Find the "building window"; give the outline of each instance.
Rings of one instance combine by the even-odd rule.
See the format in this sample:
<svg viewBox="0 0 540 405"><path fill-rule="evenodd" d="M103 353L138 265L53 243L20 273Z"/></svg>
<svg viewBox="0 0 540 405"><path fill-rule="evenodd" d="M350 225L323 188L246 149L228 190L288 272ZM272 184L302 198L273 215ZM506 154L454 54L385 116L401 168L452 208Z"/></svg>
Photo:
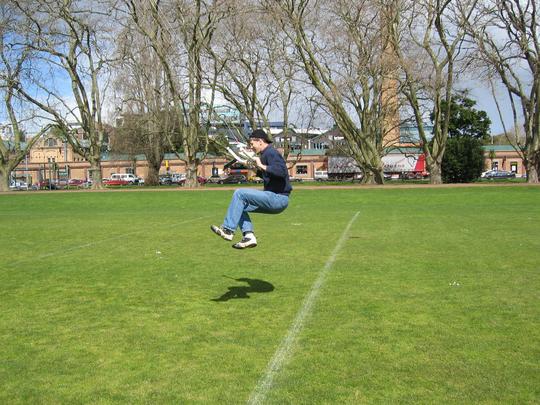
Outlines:
<svg viewBox="0 0 540 405"><path fill-rule="evenodd" d="M57 142L56 139L52 138L48 138L47 140L46 138L45 145L47 147L53 147L57 146Z"/></svg>
<svg viewBox="0 0 540 405"><path fill-rule="evenodd" d="M494 170L498 170L499 164L499 162L498 161L494 161L493 160L491 169Z"/></svg>
<svg viewBox="0 0 540 405"><path fill-rule="evenodd" d="M299 175L303 175L308 173L308 170L307 165L297 165L296 168L296 174Z"/></svg>
<svg viewBox="0 0 540 405"><path fill-rule="evenodd" d="M518 163L516 162L512 162L510 163L511 171L511 172L516 173L518 172Z"/></svg>
<svg viewBox="0 0 540 405"><path fill-rule="evenodd" d="M129 174L135 174L134 171L135 170L131 167L129 167L125 169L126 173Z"/></svg>

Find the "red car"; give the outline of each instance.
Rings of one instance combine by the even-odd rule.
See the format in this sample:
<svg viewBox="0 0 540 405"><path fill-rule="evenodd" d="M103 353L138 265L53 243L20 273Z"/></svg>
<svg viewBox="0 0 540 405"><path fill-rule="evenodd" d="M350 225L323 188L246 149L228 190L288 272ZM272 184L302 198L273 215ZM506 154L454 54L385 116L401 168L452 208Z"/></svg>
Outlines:
<svg viewBox="0 0 540 405"><path fill-rule="evenodd" d="M40 190L46 190L48 189L53 190L57 190L58 188L55 182L53 181L52 183L49 179L46 179L42 180L33 185L33 188Z"/></svg>
<svg viewBox="0 0 540 405"><path fill-rule="evenodd" d="M107 180L103 180L103 184L107 186L122 186L131 184L129 181L121 179L105 179Z"/></svg>
<svg viewBox="0 0 540 405"><path fill-rule="evenodd" d="M200 185L206 184L207 180L206 178L201 176L197 176L197 180ZM184 186L186 181L185 177L184 179L179 180L178 184L181 186Z"/></svg>
<svg viewBox="0 0 540 405"><path fill-rule="evenodd" d="M86 182L85 180L79 179L69 179L68 182L68 186L71 187L82 187Z"/></svg>

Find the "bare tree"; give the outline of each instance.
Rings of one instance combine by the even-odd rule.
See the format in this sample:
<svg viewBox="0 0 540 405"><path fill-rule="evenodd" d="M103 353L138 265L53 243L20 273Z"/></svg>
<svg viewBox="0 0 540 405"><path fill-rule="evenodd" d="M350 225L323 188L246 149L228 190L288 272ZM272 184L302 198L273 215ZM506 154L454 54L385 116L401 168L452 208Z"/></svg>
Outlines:
<svg viewBox="0 0 540 405"><path fill-rule="evenodd" d="M219 34L209 50L218 74L216 89L223 97L239 111L242 120L246 120L253 129L262 126L268 128L268 118L272 102L276 96L269 90L268 63L263 34L266 28L257 15L256 10L249 1L230 1L231 11L226 19L220 25Z"/></svg>
<svg viewBox="0 0 540 405"><path fill-rule="evenodd" d="M463 47L466 23L475 7L477 0L463 0L459 2L447 0L392 0L392 6L395 11L395 21L392 27L392 37L396 54L403 73L402 91L409 105L420 136L420 142L430 174L431 184L442 183L441 166L448 136L451 99L460 60L464 56ZM425 121L431 114L433 130L431 134L426 128Z"/></svg>
<svg viewBox="0 0 540 405"><path fill-rule="evenodd" d="M37 78L33 84L35 92L19 86L18 93L47 113L76 152L85 158L90 164L90 171L94 188L101 188L101 155L106 147L107 137L103 120L103 95L108 84L111 32L110 15L111 9L108 1L102 1L89 3L82 0L38 0L31 2L13 1L25 16L25 26L31 38L30 45L35 54L39 56L41 62L37 66L41 77ZM79 134L78 127L82 132L82 140Z"/></svg>
<svg viewBox="0 0 540 405"><path fill-rule="evenodd" d="M115 67L115 76L116 102L118 115L117 120L120 124L111 140L111 152L131 152L131 155L144 154L148 165L148 173L145 179L145 185L159 185L159 172L166 152L181 144L178 138L178 119L171 107L172 101L164 70L155 53L150 46L148 38L127 26L122 32L118 39L118 57L121 62ZM155 31L160 28L154 27Z"/></svg>
<svg viewBox="0 0 540 405"><path fill-rule="evenodd" d="M381 8L379 3L365 0L360 2L313 0L264 1L267 10L274 14L290 37L303 68L311 83L321 95L325 105L347 142L350 153L364 173L363 182L383 184L383 166L381 160L384 147L385 126L390 110L387 104L382 102L383 84L388 66L383 63L385 46L381 29Z"/></svg>
<svg viewBox="0 0 540 405"><path fill-rule="evenodd" d="M207 126L203 125L203 65L204 53L213 37L217 22L222 18L226 9L223 1L181 0L160 1L156 0L124 0L130 17L142 34L146 36L163 69L172 101L171 105L177 117L182 138L183 159L187 167L187 177L186 186L197 187L197 170L202 158L198 153L207 150L208 138L206 131Z"/></svg>
<svg viewBox="0 0 540 405"><path fill-rule="evenodd" d="M273 101L273 107L280 112L283 119L283 132L281 136L283 139L283 155L286 161L291 151L291 146L292 134L290 134L290 117L293 109L300 100L301 93L300 89L304 84L306 78L294 55L294 47L289 38L282 30L280 24L276 24L272 14L266 14L263 20L266 28L263 32L263 41L262 45L266 54L268 73L270 84L268 91L276 95ZM314 109L311 109L309 113L304 112L303 121L312 122ZM312 105L308 98L303 98L303 102ZM297 161L300 156L301 150L297 154Z"/></svg>
<svg viewBox="0 0 540 405"><path fill-rule="evenodd" d="M467 25L467 32L474 41L479 51L478 55L483 63L488 67L488 77L497 78L506 90L513 115L513 127L517 128L521 116L523 122L524 138L507 136L522 158L527 172L528 182L539 183L540 166L540 14L538 2L534 0L486 0L481 2L476 18ZM500 110L500 102L493 94Z"/></svg>
<svg viewBox="0 0 540 405"><path fill-rule="evenodd" d="M284 157L288 157L291 150L292 134L290 130L290 115L299 102L302 70L292 55L293 47L289 37L284 33L280 24L276 23L273 15L262 10L252 1L240 0L231 2L232 9L229 18L223 21L218 39L210 51L221 73L217 90L222 93L225 99L239 110L252 128L261 127L268 129L270 118L282 117L283 131L280 136L283 140L282 144Z"/></svg>
<svg viewBox="0 0 540 405"><path fill-rule="evenodd" d="M12 5L1 3L0 8L0 93L2 97L2 107L0 111L5 109L6 119L6 135L3 140L0 136L0 192L9 190L10 174L26 156L41 136L49 130L51 124L41 123L40 117L35 114L30 106L24 103L24 99L19 99L17 89L27 85L27 81L23 79L32 61L32 53L24 33L19 31L20 25L20 16ZM43 126L40 130L31 136L25 133L24 128L25 122L32 126Z"/></svg>

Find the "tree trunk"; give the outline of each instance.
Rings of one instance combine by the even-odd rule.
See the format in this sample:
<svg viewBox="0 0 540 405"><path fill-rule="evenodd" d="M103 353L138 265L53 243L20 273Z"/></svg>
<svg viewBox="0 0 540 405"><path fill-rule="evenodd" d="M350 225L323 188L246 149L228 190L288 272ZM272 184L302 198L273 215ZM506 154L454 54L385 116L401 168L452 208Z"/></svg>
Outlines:
<svg viewBox="0 0 540 405"><path fill-rule="evenodd" d="M137 161L136 156L133 156L131 160L131 167L134 174L137 175Z"/></svg>
<svg viewBox="0 0 540 405"><path fill-rule="evenodd" d="M159 172L160 166L156 167L155 165L149 164L148 168L148 172L146 177L145 180L145 186L155 186L159 185Z"/></svg>
<svg viewBox="0 0 540 405"><path fill-rule="evenodd" d="M535 184L540 182L539 179L539 171L537 166L531 164L527 171L527 182L529 183L533 183Z"/></svg>
<svg viewBox="0 0 540 405"><path fill-rule="evenodd" d="M11 172L4 167L0 167L0 192L5 192L9 191L9 174Z"/></svg>
<svg viewBox="0 0 540 405"><path fill-rule="evenodd" d="M429 167L430 175L430 183L433 184L442 184L442 180L441 165L436 163L435 163Z"/></svg>
<svg viewBox="0 0 540 405"><path fill-rule="evenodd" d="M372 185L377 184L376 179L372 171L366 171L362 179L361 183L364 184Z"/></svg>
<svg viewBox="0 0 540 405"><path fill-rule="evenodd" d="M383 170L381 169L379 170L374 172L373 175L373 176L375 183L380 185L384 184L384 177Z"/></svg>
<svg viewBox="0 0 540 405"><path fill-rule="evenodd" d="M186 187L193 188L195 188L199 186L199 184L197 178L197 163L193 161L191 162L187 162L186 165Z"/></svg>
<svg viewBox="0 0 540 405"><path fill-rule="evenodd" d="M362 184L373 184L371 185L377 184L381 185L384 184L384 176L381 168L380 171L379 171L371 169L369 170L363 170L364 174L361 181Z"/></svg>
<svg viewBox="0 0 540 405"><path fill-rule="evenodd" d="M91 167L90 168L90 175L92 182L92 189L101 189L103 188L102 179L102 171L100 161L98 160L99 161L94 161L90 162Z"/></svg>

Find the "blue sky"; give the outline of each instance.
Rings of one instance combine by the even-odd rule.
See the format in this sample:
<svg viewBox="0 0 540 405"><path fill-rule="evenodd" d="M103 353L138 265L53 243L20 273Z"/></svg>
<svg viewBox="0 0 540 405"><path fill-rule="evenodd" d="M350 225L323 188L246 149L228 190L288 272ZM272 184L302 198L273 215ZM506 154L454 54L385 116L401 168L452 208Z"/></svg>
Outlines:
<svg viewBox="0 0 540 405"><path fill-rule="evenodd" d="M503 129L492 94L486 83L482 81L473 82L469 81L461 84L460 88L469 90L469 96L477 102L476 109L486 111L492 122L491 129L492 134L495 135L502 133ZM74 106L75 104L73 97L70 93L70 87L67 80L60 73L53 79L59 92L65 95L64 99L68 105ZM499 88L497 93L500 97L499 102L501 106L507 129L511 129L513 125L512 112L507 98L502 88ZM112 108L113 97L109 92L106 96L106 102L104 108L104 118L109 122L108 116ZM312 123L324 127L330 127L332 119L324 120L320 122ZM300 118L292 116L290 121L298 126L303 126ZM0 122L5 122L7 117L3 108L0 108ZM282 120L281 114L277 111L273 120ZM68 121L74 121L74 117L69 117ZM324 125L324 121L328 121L328 125ZM32 132L37 128L28 129ZM224 102L224 100L215 100L218 102Z"/></svg>
<svg viewBox="0 0 540 405"><path fill-rule="evenodd" d="M491 132L494 136L503 132L503 126L501 122L497 108L490 89L484 86L478 86L476 87L469 87L470 93L470 98L474 99L477 103L475 107L478 110L486 111L492 122L491 128ZM499 90L496 95L500 97L499 102L507 130L510 130L513 126L513 120L512 113L508 98Z"/></svg>

